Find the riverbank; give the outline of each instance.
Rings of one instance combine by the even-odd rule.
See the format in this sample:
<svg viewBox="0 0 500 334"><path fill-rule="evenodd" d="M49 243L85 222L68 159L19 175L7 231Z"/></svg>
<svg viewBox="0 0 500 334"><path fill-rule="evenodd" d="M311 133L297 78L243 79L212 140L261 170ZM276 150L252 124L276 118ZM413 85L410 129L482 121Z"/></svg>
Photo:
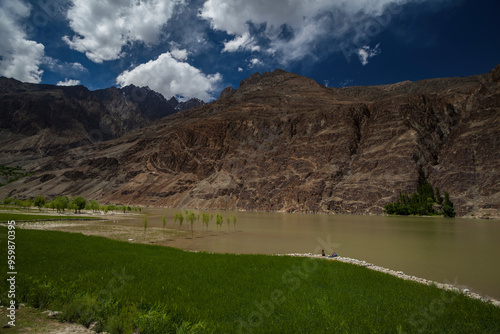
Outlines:
<svg viewBox="0 0 500 334"><path fill-rule="evenodd" d="M347 257L338 256L334 257L318 255L309 253L308 254L294 253L289 254L280 254L280 256L305 257L310 258L318 258L352 264L376 271L391 275L404 280L411 281L430 286L434 286L440 289L461 293L472 299L479 300L485 303L491 304L500 308L500 301L491 297L487 297L471 291L467 288L460 288L460 287L450 283L441 283L426 279L417 277L412 275L408 275L401 271L397 271L375 265L362 260L354 259Z"/></svg>

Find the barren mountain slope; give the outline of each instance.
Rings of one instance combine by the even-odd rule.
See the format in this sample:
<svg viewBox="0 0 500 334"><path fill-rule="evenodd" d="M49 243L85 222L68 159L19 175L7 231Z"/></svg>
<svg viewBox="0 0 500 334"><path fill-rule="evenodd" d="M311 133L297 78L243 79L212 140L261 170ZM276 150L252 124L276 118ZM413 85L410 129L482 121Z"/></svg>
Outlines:
<svg viewBox="0 0 500 334"><path fill-rule="evenodd" d="M317 212L381 213L384 204L395 199L400 191L415 191L418 184L427 177L433 185L449 192L460 216L469 213L498 215L500 208L500 109L500 66L488 74L464 78L446 78L371 87L327 88L307 78L279 70L269 73L255 74L242 82L237 90L229 88L213 103L166 117L145 128L114 140L82 147L41 162L32 176L0 188L0 196L73 195L80 194L103 202L130 203L145 205L232 209Z"/></svg>

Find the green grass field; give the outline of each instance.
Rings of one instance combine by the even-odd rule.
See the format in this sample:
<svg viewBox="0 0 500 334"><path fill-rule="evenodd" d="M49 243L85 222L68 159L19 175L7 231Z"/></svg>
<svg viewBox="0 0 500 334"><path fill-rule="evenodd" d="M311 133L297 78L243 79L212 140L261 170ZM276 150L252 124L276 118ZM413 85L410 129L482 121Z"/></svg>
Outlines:
<svg viewBox="0 0 500 334"><path fill-rule="evenodd" d="M73 215L75 216L60 215L56 215L34 214L10 213L0 213L0 222L5 222L13 220L17 222L22 221L26 221L41 220L39 221L48 220L97 220L102 219L97 217L83 216Z"/></svg>
<svg viewBox="0 0 500 334"><path fill-rule="evenodd" d="M98 321L100 328L111 333L130 333L135 329L142 333L422 333L494 333L500 331L500 309L466 297L461 294L398 279L392 276L349 264L325 260L275 256L196 253L158 246L134 244L70 233L16 229L17 301L36 307L62 311L60 319L80 322L85 325ZM2 282L0 288L2 305L7 304L6 261L2 260L0 270ZM1 258L6 259L6 228L0 227Z"/></svg>

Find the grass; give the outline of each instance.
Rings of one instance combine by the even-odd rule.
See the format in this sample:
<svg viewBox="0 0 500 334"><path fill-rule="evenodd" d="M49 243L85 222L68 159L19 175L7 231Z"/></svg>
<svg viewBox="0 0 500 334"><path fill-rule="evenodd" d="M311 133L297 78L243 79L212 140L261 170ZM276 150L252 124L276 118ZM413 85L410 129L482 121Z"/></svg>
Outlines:
<svg viewBox="0 0 500 334"><path fill-rule="evenodd" d="M16 229L17 293L18 302L27 302L30 306L62 311L61 319L80 322L85 325L98 321L101 329L114 333L131 333L134 328L141 333L394 333L402 332L451 333L486 333L500 330L500 309L454 292L446 292L435 287L429 287L357 266L328 260L259 255L245 255L194 253L160 246L131 244L107 239L60 232ZM6 260L0 263L0 293L2 305L6 305ZM0 244L3 253L7 247L2 237ZM6 235L6 228L0 227L0 235Z"/></svg>
<svg viewBox="0 0 500 334"><path fill-rule="evenodd" d="M36 221L45 220L97 220L102 219L97 217L81 216L77 216L55 215L33 214L29 214L7 213L0 213L0 222L5 222L13 220L17 221L31 221L38 220Z"/></svg>

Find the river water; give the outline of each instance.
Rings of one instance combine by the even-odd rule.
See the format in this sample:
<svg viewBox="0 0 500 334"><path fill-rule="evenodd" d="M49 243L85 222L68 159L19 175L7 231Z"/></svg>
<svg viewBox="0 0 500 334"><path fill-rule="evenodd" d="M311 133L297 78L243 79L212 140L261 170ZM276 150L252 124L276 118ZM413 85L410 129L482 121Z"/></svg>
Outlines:
<svg viewBox="0 0 500 334"><path fill-rule="evenodd" d="M298 214L247 212L236 212L237 220L236 226L226 224L226 217L232 217L233 212L218 212L225 217L220 234L216 232L215 218L209 225L208 234L201 222L194 224L195 238L186 237L171 245L182 249L223 253L258 254L319 253L324 249L326 253L335 252L340 255L366 261L384 267L443 283L450 283L465 287L482 295L500 299L500 220L487 220L413 217ZM173 228L173 215L179 210L152 208L148 208L149 225L161 226L161 215L167 216L167 226ZM190 225L185 221L181 229L189 231ZM140 226L141 222L137 220L132 223Z"/></svg>

